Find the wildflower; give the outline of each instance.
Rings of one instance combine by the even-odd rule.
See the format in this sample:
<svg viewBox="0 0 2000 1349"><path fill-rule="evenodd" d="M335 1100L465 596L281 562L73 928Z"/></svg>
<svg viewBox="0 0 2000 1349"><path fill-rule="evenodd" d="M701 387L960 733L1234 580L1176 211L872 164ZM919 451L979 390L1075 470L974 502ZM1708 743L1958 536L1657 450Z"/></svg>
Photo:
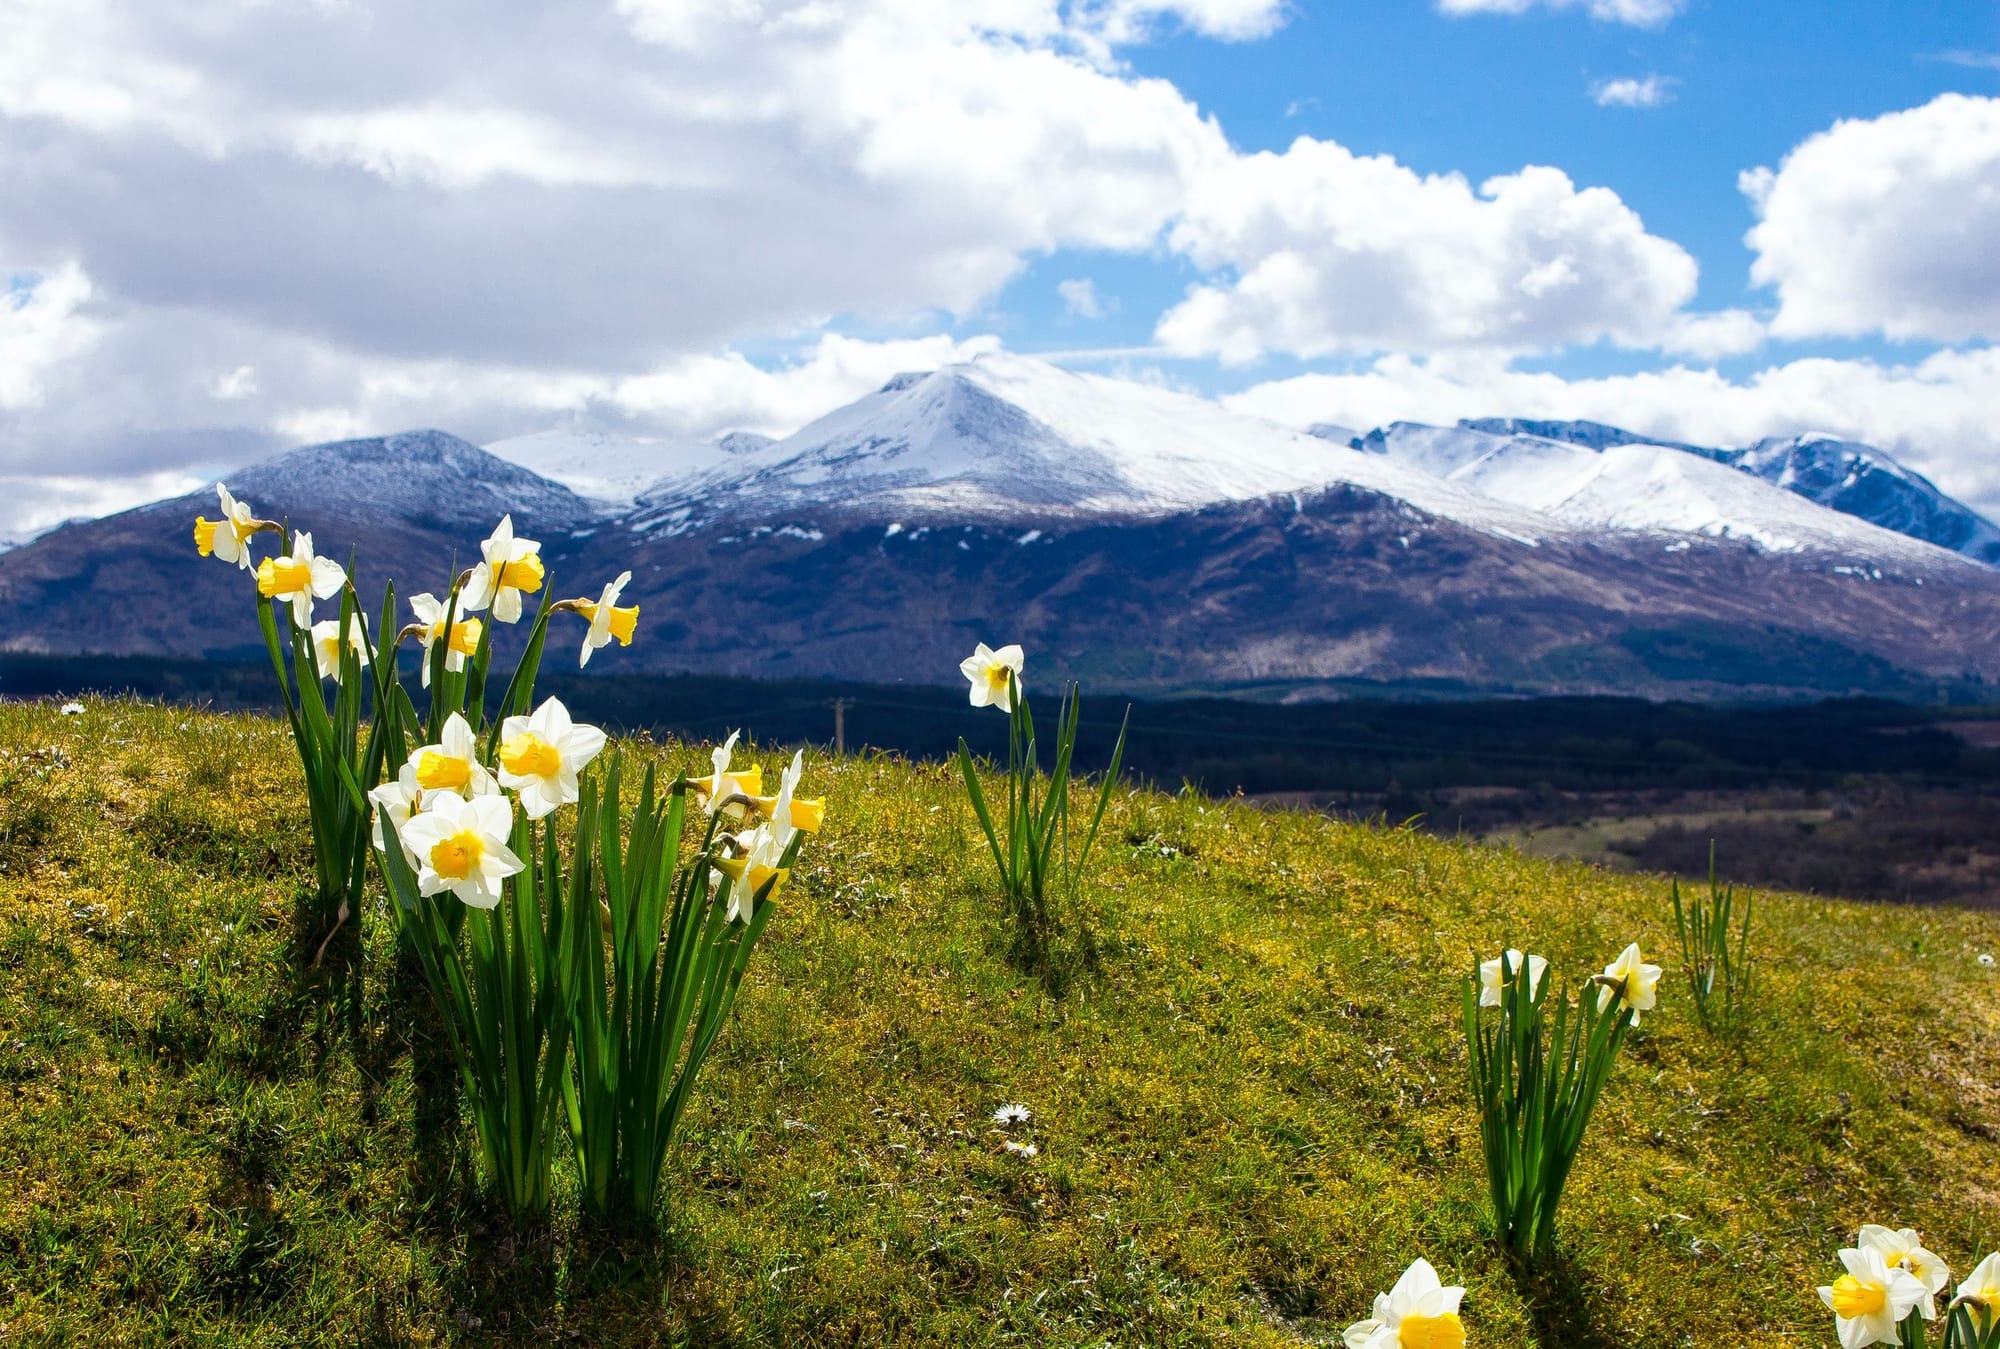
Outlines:
<svg viewBox="0 0 2000 1349"><path fill-rule="evenodd" d="M632 641L639 612L638 606L620 607L615 604L632 575L628 569L604 587L598 600L578 599L566 601L557 606L581 614L589 624L580 653L579 667L587 666L594 651L608 644L615 637L621 645L629 645Z"/></svg>
<svg viewBox="0 0 2000 1349"><path fill-rule="evenodd" d="M252 565L247 542L257 533L272 527L269 523L256 520L248 504L236 500L219 481L216 486L222 517L220 521L209 521L197 515L194 525L194 540L201 556L215 556L221 561L234 564L240 569L247 569Z"/></svg>
<svg viewBox="0 0 2000 1349"><path fill-rule="evenodd" d="M1873 1344L1899 1344L1898 1324L1925 1299L1925 1286L1905 1269L1888 1267L1880 1251L1871 1247L1844 1249L1838 1254L1847 1271L1831 1285L1817 1289L1824 1303L1836 1315L1836 1328L1842 1349L1862 1349Z"/></svg>
<svg viewBox="0 0 2000 1349"><path fill-rule="evenodd" d="M1022 1143L1012 1139L1003 1140L1003 1148L1008 1153L1026 1159L1032 1159L1039 1155L1039 1148L1033 1143Z"/></svg>
<svg viewBox="0 0 2000 1349"><path fill-rule="evenodd" d="M1509 979L1517 978L1525 965L1529 979L1528 992L1531 1000L1535 995L1547 964L1545 959L1537 955L1524 955L1520 950L1510 949L1505 952L1505 964ZM1481 991L1479 1005L1485 1007L1498 1007L1502 1005L1502 958L1496 958L1480 963Z"/></svg>
<svg viewBox="0 0 2000 1349"><path fill-rule="evenodd" d="M1919 1306L1925 1320L1934 1320L1937 1315L1935 1296L1948 1284L1950 1273L1947 1264L1939 1257L1922 1246L1917 1233L1912 1229L1891 1230L1885 1226L1869 1224L1859 1229L1857 1247L1878 1250L1888 1268L1906 1270L1924 1286L1925 1294Z"/></svg>
<svg viewBox="0 0 2000 1349"><path fill-rule="evenodd" d="M578 772L601 752L606 742L605 732L593 726L573 724L565 704L551 696L529 716L511 716L503 722L498 756L500 784L517 791L524 813L531 819L540 819L554 812L561 805L579 800Z"/></svg>
<svg viewBox="0 0 2000 1349"><path fill-rule="evenodd" d="M703 808L711 813L722 810L740 819L749 804L756 799L761 788L761 767L732 772L729 766L740 732L732 732L723 745L712 751L713 774L709 777L691 780L689 785L696 793Z"/></svg>
<svg viewBox="0 0 2000 1349"><path fill-rule="evenodd" d="M787 822L791 829L811 833L817 833L823 823L824 799L790 799L787 814ZM774 819L779 806L780 796L752 796L751 801L753 807L762 818ZM794 788L802 772L802 751L798 751L782 779Z"/></svg>
<svg viewBox="0 0 2000 1349"><path fill-rule="evenodd" d="M978 643L974 654L961 663L961 673L971 682L970 702L973 707L995 706L1004 712L1012 713L1014 693L1020 686L1019 678L1024 662L1023 649L1018 645L1009 645L996 650L989 649L984 643Z"/></svg>
<svg viewBox="0 0 2000 1349"><path fill-rule="evenodd" d="M1983 967L1991 968L1995 966L1996 962L1995 957L1989 953L1980 953L1977 957L1977 962Z"/></svg>
<svg viewBox="0 0 2000 1349"><path fill-rule="evenodd" d="M1388 1295L1376 1295L1372 1317L1348 1327L1342 1339L1349 1349L1462 1349L1467 1339L1457 1310L1465 1290L1460 1286L1442 1286L1435 1269L1421 1257L1408 1268Z"/></svg>
<svg viewBox="0 0 2000 1349"><path fill-rule="evenodd" d="M503 879L523 871L525 865L506 845L513 819L513 803L504 796L490 795L468 800L446 793L428 799L427 808L412 817L402 834L406 845L420 859L419 892L426 897L448 890L469 905L490 910L498 904Z"/></svg>
<svg viewBox="0 0 2000 1349"><path fill-rule="evenodd" d="M1978 1314L1977 1319L1982 1326L1991 1326L2000 1307L2000 1253L1992 1253L1983 1258L1958 1286L1956 1301L1971 1306Z"/></svg>
<svg viewBox="0 0 2000 1349"><path fill-rule="evenodd" d="M734 880L727 917L731 921L749 921L754 902L760 897L767 902L774 899L787 881L789 869L783 863L797 829L793 826L792 797L802 773L802 750L782 774L780 788L767 822L734 840L743 851L739 858L718 860L716 867Z"/></svg>
<svg viewBox="0 0 2000 1349"><path fill-rule="evenodd" d="M82 716L86 709L82 702L72 701L64 704L60 710L60 715L67 717Z"/></svg>
<svg viewBox="0 0 2000 1349"><path fill-rule="evenodd" d="M291 601L293 623L300 628L311 627L313 600L328 598L338 593L347 580L344 570L333 560L314 556L311 534L301 530L294 534L291 555L266 558L257 568L258 593L267 599Z"/></svg>
<svg viewBox="0 0 2000 1349"><path fill-rule="evenodd" d="M416 761L412 759L404 764L396 780L383 783L372 789L367 795L374 806L372 830L374 848L385 853L388 846L385 820L394 827L399 838L410 819L422 806L426 794L416 781ZM420 860L405 843L405 849L413 868L420 866Z"/></svg>
<svg viewBox="0 0 2000 1349"><path fill-rule="evenodd" d="M427 688L431 680L430 651L435 642L445 636L447 606L427 591L410 597L410 605L417 619L416 630L423 646L424 658L421 664L420 685ZM476 653L482 630L480 619L459 619L452 623L447 644L446 670L455 673L464 669L467 658Z"/></svg>
<svg viewBox="0 0 2000 1349"><path fill-rule="evenodd" d="M469 725L461 714L454 712L445 721L438 743L424 746L414 752L408 761L415 766L415 783L425 792L442 791L468 798L495 794L498 789L487 769L478 762L476 740Z"/></svg>
<svg viewBox="0 0 2000 1349"><path fill-rule="evenodd" d="M320 679L340 681L343 664L338 619L331 619L315 623L310 630ZM367 667L370 659L367 647L365 623L360 612L351 615L346 645L354 652L361 667Z"/></svg>
<svg viewBox="0 0 2000 1349"><path fill-rule="evenodd" d="M1656 987L1662 972L1660 966L1643 963L1640 946L1632 942L1595 980L1599 985L1598 1006L1601 1013L1616 1000L1623 1000L1632 1010L1632 1025L1637 1026L1640 1012L1652 1009L1656 1004Z"/></svg>
<svg viewBox="0 0 2000 1349"><path fill-rule="evenodd" d="M1001 1106L993 1114L992 1119L994 1123L1003 1127L1010 1127L1027 1123L1031 1117L1031 1112L1024 1105L1009 1103Z"/></svg>
<svg viewBox="0 0 2000 1349"><path fill-rule="evenodd" d="M481 544L482 562L473 569L461 594L461 607L467 611L479 611L491 607L493 618L502 623L516 623L522 615L522 594L540 591L545 575L537 541L514 538L511 515L506 515L492 535Z"/></svg>

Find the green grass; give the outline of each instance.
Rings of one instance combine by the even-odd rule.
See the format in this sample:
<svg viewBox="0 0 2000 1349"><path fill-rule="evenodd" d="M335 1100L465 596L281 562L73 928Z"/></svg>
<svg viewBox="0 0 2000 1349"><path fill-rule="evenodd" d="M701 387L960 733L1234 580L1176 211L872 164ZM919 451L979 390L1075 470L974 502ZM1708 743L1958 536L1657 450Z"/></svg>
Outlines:
<svg viewBox="0 0 2000 1349"><path fill-rule="evenodd" d="M1757 896L1759 979L1741 1049L1721 1048L1696 1026L1675 962L1665 883L1305 815L1140 792L1113 798L1094 895L1105 967L1056 1002L1006 964L990 862L950 766L879 759L808 763L829 813L764 941L671 1160L660 1237L603 1236L580 1224L567 1175L550 1229L516 1234L472 1186L468 1127L427 995L375 920L358 976L299 974L291 913L312 876L301 786L283 725L116 701L67 720L42 703L0 709L0 1341L35 1343L1289 1344L1332 1341L1420 1253L1469 1290L1465 1314L1474 1345L1830 1345L1832 1324L1813 1293L1863 1220L1916 1226L1962 1271L2000 1234L2000 989L1975 956L2000 944L1995 916ZM1508 940L1585 975L1635 937L1670 973L1610 1086L1564 1203L1561 1261L1531 1278L1513 1270L1490 1239L1458 1017L1461 972ZM1006 1101L1028 1105L1037 1159L1007 1155L989 1114ZM706 762L696 746L633 747L676 765Z"/></svg>

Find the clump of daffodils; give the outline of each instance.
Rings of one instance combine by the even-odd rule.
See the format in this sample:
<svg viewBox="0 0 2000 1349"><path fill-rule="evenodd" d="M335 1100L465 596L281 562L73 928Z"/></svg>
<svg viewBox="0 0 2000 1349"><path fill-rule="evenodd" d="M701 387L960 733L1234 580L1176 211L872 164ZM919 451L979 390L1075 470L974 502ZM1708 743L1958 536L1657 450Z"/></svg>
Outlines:
<svg viewBox="0 0 2000 1349"><path fill-rule="evenodd" d="M1631 943L1572 999L1567 989L1551 998L1545 958L1511 948L1479 964L1464 983L1463 1008L1473 1098L1478 1114L1497 1234L1519 1256L1535 1258L1553 1247L1555 1214L1591 1117L1629 1029L1656 1006L1660 967L1645 961L1639 944Z"/></svg>
<svg viewBox="0 0 2000 1349"><path fill-rule="evenodd" d="M587 623L580 663L614 638L629 645L636 629L638 607L616 605L629 571L593 599L546 601L547 572L537 540L516 537L510 515L479 545L480 560L439 595L424 591L408 598L412 621L399 627L393 586L381 607L382 648L378 650L347 569L318 551L312 533L259 517L252 506L217 483L218 519L197 516L192 533L197 552L252 575L263 633L282 691L307 785L322 928L319 953L358 908L371 842L379 840L383 814L399 829L440 784L428 779L474 761L467 745L485 729L484 709L492 639L489 623L512 624L525 617L527 597L543 595L525 654L508 687L502 717L526 714L550 613L577 613ZM575 783L516 745L523 810L543 813L573 796ZM418 647L418 684L431 692L429 718L420 734L414 704L402 689L397 653L406 640ZM431 769L420 752L410 784L396 768L412 735L431 741ZM491 785L466 770L467 781L450 787L468 798ZM275 535L276 547L259 561L254 555L256 538ZM322 604L335 611L318 618Z"/></svg>
<svg viewBox="0 0 2000 1349"><path fill-rule="evenodd" d="M1089 937L1076 902L1079 884L1120 771L1127 727L1122 724L1090 817L1076 833L1077 850L1072 856L1071 795L1072 763L1080 712L1080 692L1074 683L1063 691L1058 705L1053 763L1044 776L1032 713L1021 682L1026 659L1021 645L1007 645L995 650L981 642L959 668L969 683L972 708L995 707L1009 716L1005 810L990 807L971 750L962 737L958 746L958 763L966 790L995 862L1012 925L1016 959L1048 978L1055 977L1056 938L1063 924L1052 901L1065 897L1077 918L1082 948L1089 951Z"/></svg>
<svg viewBox="0 0 2000 1349"><path fill-rule="evenodd" d="M1927 1346L1934 1342L1944 1349L1995 1349L2000 1346L2000 1253L1988 1254L1964 1279L1948 1302L1940 1303L1950 1282L1950 1270L1945 1260L1925 1247L1916 1230L1869 1224L1860 1228L1854 1245L1837 1253L1844 1272L1818 1290L1819 1298L1835 1319L1835 1332L1842 1349L1861 1349L1874 1345Z"/></svg>
<svg viewBox="0 0 2000 1349"><path fill-rule="evenodd" d="M1463 1349L1468 1340L1458 1311L1465 1291L1461 1286L1444 1286L1435 1269L1422 1257L1412 1263L1388 1294L1377 1294L1371 1317L1347 1327L1342 1340L1347 1349Z"/></svg>

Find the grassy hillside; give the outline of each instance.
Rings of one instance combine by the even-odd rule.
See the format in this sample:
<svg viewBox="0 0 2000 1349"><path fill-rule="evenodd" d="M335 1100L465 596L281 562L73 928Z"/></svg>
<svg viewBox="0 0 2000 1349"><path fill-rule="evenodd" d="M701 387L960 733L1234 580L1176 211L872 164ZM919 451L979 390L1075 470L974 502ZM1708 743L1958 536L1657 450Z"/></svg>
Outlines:
<svg viewBox="0 0 2000 1349"><path fill-rule="evenodd" d="M280 722L99 702L67 720L47 704L0 705L0 1338L37 1343L1245 1343L1325 1342L1420 1253L1466 1287L1474 1345L1830 1345L1815 1288L1863 1220L1916 1225L1959 1271L2000 1238L2000 975L1976 959L2000 943L1996 916L1759 896L1764 985L1740 1052L1704 1038L1671 977L1613 1081L1565 1206L1565 1260L1534 1278L1515 1273L1485 1236L1479 1148L1464 1083L1457 983L1471 959L1511 940L1583 975L1635 938L1660 957L1672 925L1660 883L1307 816L1145 793L1115 801L1098 891L1105 970L1054 1002L1004 963L982 845L949 770L882 758L810 765L829 818L761 949L669 1170L670 1201L659 1240L594 1235L561 1199L552 1230L514 1235L469 1189L468 1138L434 1014L378 921L358 977L295 974L290 908L311 874L300 787ZM988 1116L1008 1101L1029 1106L1035 1159L1009 1155ZM692 765L699 751L670 743L647 752Z"/></svg>

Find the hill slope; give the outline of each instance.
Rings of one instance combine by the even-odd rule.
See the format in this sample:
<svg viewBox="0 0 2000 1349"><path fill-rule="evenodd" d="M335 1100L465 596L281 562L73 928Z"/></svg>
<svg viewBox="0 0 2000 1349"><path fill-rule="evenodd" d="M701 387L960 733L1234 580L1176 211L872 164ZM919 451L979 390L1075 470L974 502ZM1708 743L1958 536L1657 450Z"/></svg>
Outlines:
<svg viewBox="0 0 2000 1349"><path fill-rule="evenodd" d="M554 1231L514 1238L464 1192L467 1134L424 990L401 973L378 920L363 980L317 987L290 972L288 911L307 874L287 732L272 721L100 702L67 721L45 703L0 709L0 1076L12 1108L0 1111L0 1325L26 1342L212 1340L236 1344L367 1343L1297 1344L1337 1333L1419 1253L1463 1285L1472 1345L1578 1349L1691 1342L1763 1349L1831 1341L1814 1289L1863 1220L1913 1225L1962 1272L2000 1229L2000 1097L1985 1070L2000 1050L1991 917L1758 896L1759 1010L1740 1056L1701 1035L1671 974L1605 1097L1563 1213L1564 1261L1540 1280L1517 1277L1484 1237L1477 1136L1462 1084L1457 979L1472 957L1514 939L1583 974L1634 937L1662 952L1671 924L1661 885L1424 838L1190 798L1129 793L1115 802L1096 888L1105 972L1057 1003L1001 963L990 884L951 774L886 758L809 764L828 818L752 968L670 1163L662 1241L593 1237L560 1207ZM1034 1160L1006 1155L990 1113L1012 1101L1030 1108ZM700 749L630 748L692 766Z"/></svg>

